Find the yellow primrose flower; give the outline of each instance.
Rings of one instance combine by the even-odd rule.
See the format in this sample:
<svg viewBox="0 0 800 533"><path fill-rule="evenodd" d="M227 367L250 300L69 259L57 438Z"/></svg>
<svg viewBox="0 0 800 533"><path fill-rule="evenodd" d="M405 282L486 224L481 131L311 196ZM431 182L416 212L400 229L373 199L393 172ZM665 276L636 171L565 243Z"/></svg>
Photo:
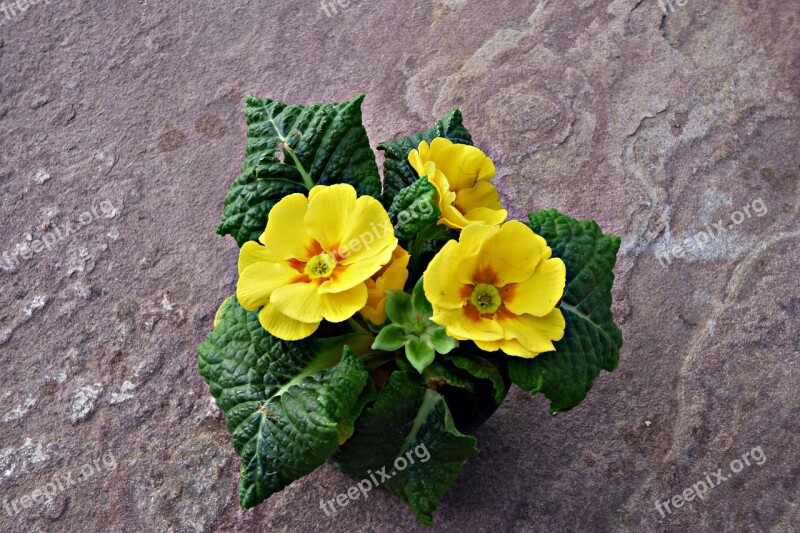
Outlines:
<svg viewBox="0 0 800 533"><path fill-rule="evenodd" d="M555 306L562 297L566 280L566 268L561 258L551 258L552 251L543 238L519 221L509 221L501 226L469 225L461 232L459 241L450 240L431 261L424 275L424 291L434 310L431 321L445 327L448 335L459 340L473 340L480 349L487 351L503 350L508 355L530 358L555 349L553 343L564 336L565 321L561 311Z"/></svg>
<svg viewBox="0 0 800 533"><path fill-rule="evenodd" d="M330 186L314 186L307 196L297 193L286 196L272 208L266 228L258 242L248 242L241 248L238 266L239 276L236 294L241 306L250 311L260 309L259 322L271 335L286 340L298 340L309 336L317 329L323 319L332 322L343 322L365 307L368 299L368 288L365 282L390 261L397 242L388 214L378 201L368 196L357 197L355 189L346 183Z"/></svg>
<svg viewBox="0 0 800 533"><path fill-rule="evenodd" d="M507 212L502 207L497 189L489 182L495 175L495 164L479 149L473 146L453 143L445 138L439 137L434 139L430 145L425 141L420 142L418 149L412 150L409 154L408 160L420 177L427 176L429 181L436 189L435 201L441 213L440 223L454 229L461 229L472 223L499 224L507 218Z"/></svg>
<svg viewBox="0 0 800 533"><path fill-rule="evenodd" d="M382 325L387 319L385 310L386 302L386 291L395 290L403 290L409 274L407 268L410 257L407 251L398 245L393 252L391 261L365 282L368 290L368 297L366 305L360 312L363 317L376 325Z"/></svg>

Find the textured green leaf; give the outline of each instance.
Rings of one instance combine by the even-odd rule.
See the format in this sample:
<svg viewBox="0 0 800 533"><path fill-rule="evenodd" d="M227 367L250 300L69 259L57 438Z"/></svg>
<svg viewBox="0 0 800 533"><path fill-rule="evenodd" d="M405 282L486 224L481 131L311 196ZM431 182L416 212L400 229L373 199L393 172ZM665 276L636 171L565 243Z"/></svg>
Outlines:
<svg viewBox="0 0 800 533"><path fill-rule="evenodd" d="M445 364L440 360L436 360L431 364L421 373L426 386L435 390L445 384L455 387L461 388L471 392L475 392L475 382L467 373L454 368L450 365Z"/></svg>
<svg viewBox="0 0 800 533"><path fill-rule="evenodd" d="M425 139L429 144L435 137L445 137L454 143L472 145L471 135L463 125L461 112L455 107L444 117L424 132L417 133L397 140L383 142L378 145L378 149L385 151L384 172L383 203L386 207L390 206L396 195L403 189L413 184L419 177L416 172L408 162L408 155L412 149L416 149L421 141Z"/></svg>
<svg viewBox="0 0 800 533"><path fill-rule="evenodd" d="M409 372L393 372L386 386L378 395L374 405L366 409L356 424L356 431L333 458L338 467L357 480L370 479L370 473L384 472L392 477L382 485L407 503L420 521L429 525L433 524L432 515L447 488L453 483L465 461L478 453L475 438L461 434L455 427L451 415L443 397L437 393L421 386ZM414 463L402 469L401 456L409 463L413 457ZM381 481L379 474L375 479Z"/></svg>
<svg viewBox="0 0 800 533"><path fill-rule="evenodd" d="M458 368L467 372L476 378L489 380L492 384L495 402L499 405L503 402L508 390L501 371L495 363L472 352L467 356L451 353L444 356L444 359L448 361Z"/></svg>
<svg viewBox="0 0 800 533"><path fill-rule="evenodd" d="M401 241L408 241L416 237L424 227L437 221L440 216L440 212L434 201L435 187L428 181L427 176L419 179L409 186L401 190L394 199L388 212L391 221L394 226L395 236Z"/></svg>
<svg viewBox="0 0 800 533"><path fill-rule="evenodd" d="M246 99L245 114L248 127L245 157L239 177L234 182L224 202L224 215L216 231L221 235L231 234L240 246L250 240L256 240L265 228L271 208L286 195L297 192L307 192L310 184L332 185L338 183L348 183L354 186L360 195L380 196L380 179L374 155L362 122L361 106L364 96L360 95L343 103L303 105L289 105L269 99L261 99L250 96Z"/></svg>
<svg viewBox="0 0 800 533"><path fill-rule="evenodd" d="M335 452L342 436L352 433L352 425L371 395L364 390L369 377L360 359L344 346L363 342L362 335L352 335L330 339L310 339L294 342L282 341L270 335L260 325L257 312L246 312L233 297L225 305L218 325L199 348L199 369L224 415L234 449L241 458L239 500L243 509L254 506L295 480L313 471Z"/></svg>
<svg viewBox="0 0 800 533"><path fill-rule="evenodd" d="M613 269L620 243L619 236L604 235L595 221L577 221L552 209L529 214L530 227L545 239L553 251L553 256L561 258L566 266L566 288L560 307L566 320L565 338L555 343L556 351L544 353L532 359L509 358L509 373L512 381L522 388L533 393L542 392L551 401L550 410L554 412L567 410L579 404L585 397L601 370L612 371L617 367L622 341L621 332L613 322L611 289L614 281Z"/></svg>

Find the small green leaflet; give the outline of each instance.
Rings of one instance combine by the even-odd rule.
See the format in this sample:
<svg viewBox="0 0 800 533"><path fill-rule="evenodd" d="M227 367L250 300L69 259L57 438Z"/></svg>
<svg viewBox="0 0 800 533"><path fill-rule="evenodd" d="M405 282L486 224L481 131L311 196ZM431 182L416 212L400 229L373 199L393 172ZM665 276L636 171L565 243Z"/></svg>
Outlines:
<svg viewBox="0 0 800 533"><path fill-rule="evenodd" d="M475 438L461 433L454 426L451 414L442 396L420 385L415 377L409 372L395 371L378 395L374 405L367 408L357 422L354 434L333 458L339 468L356 480L369 479L371 473L380 484L408 503L418 520L424 524L433 525L432 515L446 490L455 480L464 462L478 453ZM391 477L387 481L379 472ZM406 467L399 458L405 458Z"/></svg>
<svg viewBox="0 0 800 533"><path fill-rule="evenodd" d="M390 352L405 347L406 358L420 374L434 361L435 353L446 354L458 346L458 341L447 335L445 329L430 320L434 310L424 295L422 276L416 284L411 295L402 291L387 291L386 312L390 323L383 327L375 338L372 348Z"/></svg>
<svg viewBox="0 0 800 533"><path fill-rule="evenodd" d="M361 104L364 98L363 94L343 103L303 105L289 105L269 99L262 99L248 96L246 100L245 115L248 126L245 157L239 177L234 182L224 201L224 215L217 229L217 234L233 236L239 246L250 240L256 240L265 228L271 208L285 196L297 192L306 193L313 184L331 185L338 183L347 183L355 187L359 195L368 195L379 198L381 185L375 158L362 122Z"/></svg>
<svg viewBox="0 0 800 533"><path fill-rule="evenodd" d="M566 320L565 337L555 343L556 351L544 353L532 359L509 357L509 376L515 384L532 393L542 392L551 401L550 410L556 412L571 409L584 399L601 370L612 371L617 367L622 341L621 332L614 323L611 308L611 290L614 279L613 271L620 242L620 237L605 235L595 221L578 221L552 209L529 214L530 228L545 239L553 251L553 256L561 258L566 266L566 287L560 307Z"/></svg>
<svg viewBox="0 0 800 533"><path fill-rule="evenodd" d="M453 108L447 115L437 122L426 131L407 136L397 140L378 143L378 149L385 151L384 171L383 204L388 208L397 194L403 189L413 184L419 177L408 161L408 156L411 150L418 148L420 142L424 140L430 143L434 138L441 137L447 138L454 143L472 145L471 135L463 125L461 112L457 108Z"/></svg>
<svg viewBox="0 0 800 533"><path fill-rule="evenodd" d="M354 423L366 403L374 397L374 387L366 387L369 378L362 362L346 345L361 342L359 334L330 339L311 339L294 342L281 341L265 331L258 322L258 312L246 312L233 297L225 305L218 325L199 348L199 369L224 415L234 449L241 458L239 501L243 508L253 507L295 480L313 471L335 452L341 439L352 433Z"/></svg>

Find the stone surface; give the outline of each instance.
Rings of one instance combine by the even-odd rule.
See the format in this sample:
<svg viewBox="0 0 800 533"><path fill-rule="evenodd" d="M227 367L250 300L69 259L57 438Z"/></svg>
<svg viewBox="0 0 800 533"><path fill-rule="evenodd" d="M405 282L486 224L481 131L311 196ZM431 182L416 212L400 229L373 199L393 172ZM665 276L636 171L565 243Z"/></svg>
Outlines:
<svg viewBox="0 0 800 533"><path fill-rule="evenodd" d="M301 103L341 100L366 91L365 122L373 143L422 129L453 106L462 108L475 141L497 161L499 187L513 216L551 206L578 218L595 218L606 231L623 235L613 305L626 340L617 372L600 376L585 403L571 411L550 417L545 400L514 389L506 403L478 432L480 456L468 463L435 516L440 531L796 531L800 527L798 447L800 363L798 262L800 150L798 0L684 1L665 17L656 0L354 2L328 17L318 2L65 2L50 0L0 18L0 254L35 245L36 254L0 268L0 497L19 506L18 515L0 508L0 531L423 531L403 504L379 491L327 518L318 503L345 491L353 483L328 465L245 513L235 503L239 463L196 365L195 347L205 338L218 304L234 290L236 248L232 240L214 235L225 193L241 164L244 144L243 97L247 93ZM662 517L654 503L667 500L758 447L765 455L705 495ZM50 502L21 507L35 491L58 481L65 485ZM687 238L705 245L673 248Z"/></svg>

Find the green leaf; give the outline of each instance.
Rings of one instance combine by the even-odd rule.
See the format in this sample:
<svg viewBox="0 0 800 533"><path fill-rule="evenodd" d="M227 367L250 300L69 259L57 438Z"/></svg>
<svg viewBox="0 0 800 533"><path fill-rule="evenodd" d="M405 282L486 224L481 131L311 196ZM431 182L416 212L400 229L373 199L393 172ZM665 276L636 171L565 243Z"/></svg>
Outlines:
<svg viewBox="0 0 800 533"><path fill-rule="evenodd" d="M433 314L433 308L431 303L427 299L424 292L423 277L420 278L415 285L412 294L412 303L415 311L423 318L430 318Z"/></svg>
<svg viewBox="0 0 800 533"><path fill-rule="evenodd" d="M415 336L410 336L405 345L405 351L407 359L418 372L422 373L426 367L432 363L435 357L435 352L432 345L428 343L425 339Z"/></svg>
<svg viewBox="0 0 800 533"><path fill-rule="evenodd" d="M416 182L419 177L414 169L408 162L408 156L411 150L418 148L420 142L424 140L430 143L435 137L445 137L454 143L472 145L471 136L463 125L461 112L455 107L444 117L424 132L417 133L397 140L383 142L378 145L378 149L385 151L383 203L386 207L390 206L394 198L400 191Z"/></svg>
<svg viewBox="0 0 800 533"><path fill-rule="evenodd" d="M345 344L363 342L362 336L357 334L336 338L286 342L273 337L262 328L258 320L258 312L245 311L233 297L225 305L218 325L199 348L199 369L224 415L234 449L241 458L239 500L243 508L253 507L293 481L313 471L336 451L342 431L346 434L370 397L369 391L363 393L369 377L361 361L349 348L342 349Z"/></svg>
<svg viewBox="0 0 800 533"><path fill-rule="evenodd" d="M471 352L470 355L466 356L455 354L448 354L443 357L458 368L463 370L475 377L491 381L494 393L495 402L499 405L503 402L508 390L501 371L496 364L485 358Z"/></svg>
<svg viewBox="0 0 800 533"><path fill-rule="evenodd" d="M398 497L407 502L420 522L432 526L432 515L448 487L453 483L465 461L478 453L475 438L461 434L455 427L444 397L420 385L410 373L395 371L386 386L378 395L374 405L366 409L356 424L356 431L333 458L338 467L356 480L368 480L373 478ZM383 481L381 473L391 477Z"/></svg>
<svg viewBox="0 0 800 533"><path fill-rule="evenodd" d="M417 236L425 226L435 223L440 216L440 212L434 200L436 190L426 177L419 179L409 186L401 190L391 203L388 213L394 227L395 236L401 241L409 241Z"/></svg>
<svg viewBox="0 0 800 533"><path fill-rule="evenodd" d="M389 351L399 350L406 342L405 329L404 327L396 324L389 324L380 331L376 337L374 342L372 348L380 350Z"/></svg>
<svg viewBox="0 0 800 533"><path fill-rule="evenodd" d="M444 384L464 389L474 393L475 389L475 382L470 378L468 374L443 363L439 360L435 360L421 373L426 387L437 390Z"/></svg>
<svg viewBox="0 0 800 533"><path fill-rule="evenodd" d="M380 180L374 154L362 123L361 105L365 95L359 95L351 100L340 103L304 105L289 105L269 99L261 99L250 96L246 98L245 115L248 127L245 157L239 177L234 182L224 202L224 215L216 231L221 235L231 234L240 246L250 240L256 240L265 228L270 210L284 196L298 192L307 193L310 186L317 184L330 185L338 183L348 183L354 186L360 195L380 196Z"/></svg>
<svg viewBox="0 0 800 533"><path fill-rule="evenodd" d="M555 343L556 351L544 353L532 359L509 358L509 373L512 381L522 388L533 393L542 392L551 401L550 410L556 412L571 409L584 399L601 370L612 371L617 367L622 341L621 332L614 323L611 311L611 290L614 280L613 269L620 243L619 237L603 234L596 222L575 220L554 210L546 210L530 214L530 227L545 239L553 251L553 256L561 258L566 266L566 288L560 307L566 320L565 338Z"/></svg>
<svg viewBox="0 0 800 533"><path fill-rule="evenodd" d="M460 345L459 342L455 339L447 335L445 328L436 328L429 336L429 339L436 352L442 354L447 354Z"/></svg>
<svg viewBox="0 0 800 533"><path fill-rule="evenodd" d="M386 309L387 317L395 324L403 326L407 328L413 328L414 323L413 314L412 300L410 295L402 291L386 291Z"/></svg>

